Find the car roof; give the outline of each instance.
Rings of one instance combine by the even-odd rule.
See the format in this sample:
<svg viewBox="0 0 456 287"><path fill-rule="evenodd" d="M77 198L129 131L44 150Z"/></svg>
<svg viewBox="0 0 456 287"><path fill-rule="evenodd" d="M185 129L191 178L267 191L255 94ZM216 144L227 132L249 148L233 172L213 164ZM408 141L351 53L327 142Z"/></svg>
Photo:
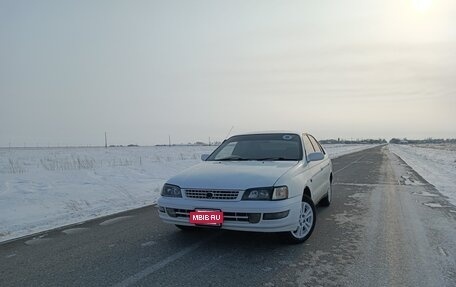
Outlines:
<svg viewBox="0 0 456 287"><path fill-rule="evenodd" d="M248 132L233 134L232 136L248 135L267 134L295 134L299 135L306 134L308 133L300 131L284 130L270 130L268 131L256 131Z"/></svg>

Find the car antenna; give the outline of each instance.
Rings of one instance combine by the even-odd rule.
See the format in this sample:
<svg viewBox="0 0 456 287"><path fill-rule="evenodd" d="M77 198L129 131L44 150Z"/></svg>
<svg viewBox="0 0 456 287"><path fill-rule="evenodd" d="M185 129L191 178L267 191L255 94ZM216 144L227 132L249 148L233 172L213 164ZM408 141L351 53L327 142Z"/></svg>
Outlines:
<svg viewBox="0 0 456 287"><path fill-rule="evenodd" d="M233 131L234 126L232 126L227 135L226 138L228 138L231 133L232 129Z"/></svg>

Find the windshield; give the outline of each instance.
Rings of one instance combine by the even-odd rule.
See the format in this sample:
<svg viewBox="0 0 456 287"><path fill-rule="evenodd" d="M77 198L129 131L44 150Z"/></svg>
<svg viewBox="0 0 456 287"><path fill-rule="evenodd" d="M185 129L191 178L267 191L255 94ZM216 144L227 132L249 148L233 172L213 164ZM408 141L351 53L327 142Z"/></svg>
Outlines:
<svg viewBox="0 0 456 287"><path fill-rule="evenodd" d="M258 134L254 135L245 135L233 136L227 140L208 157L207 161L240 161L244 160L281 161L297 161L302 159L302 150L300 136L295 134Z"/></svg>

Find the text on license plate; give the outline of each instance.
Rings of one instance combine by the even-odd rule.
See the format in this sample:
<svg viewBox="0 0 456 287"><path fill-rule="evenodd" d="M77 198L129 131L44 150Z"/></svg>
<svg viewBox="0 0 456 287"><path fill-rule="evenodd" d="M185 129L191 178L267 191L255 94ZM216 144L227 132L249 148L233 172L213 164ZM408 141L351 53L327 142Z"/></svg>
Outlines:
<svg viewBox="0 0 456 287"><path fill-rule="evenodd" d="M193 212L190 212L190 223L195 224L216 225L222 224L223 222L223 213L222 211L202 210L197 210Z"/></svg>

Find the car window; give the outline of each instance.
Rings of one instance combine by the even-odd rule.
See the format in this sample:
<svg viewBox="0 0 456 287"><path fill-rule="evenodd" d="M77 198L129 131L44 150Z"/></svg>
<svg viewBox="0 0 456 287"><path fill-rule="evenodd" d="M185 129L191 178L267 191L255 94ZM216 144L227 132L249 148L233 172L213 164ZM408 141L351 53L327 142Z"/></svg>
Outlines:
<svg viewBox="0 0 456 287"><path fill-rule="evenodd" d="M224 147L226 148L221 149L220 152L217 157L220 158L225 158L229 157L233 155L234 148L236 147L236 142L230 142Z"/></svg>
<svg viewBox="0 0 456 287"><path fill-rule="evenodd" d="M323 154L326 154L326 152L322 145L321 145L319 141L314 138L314 139L318 145L320 149Z"/></svg>
<svg viewBox="0 0 456 287"><path fill-rule="evenodd" d="M313 149L317 152L321 152L324 153L324 152L320 145L313 136L309 135L308 135L312 145L315 148Z"/></svg>
<svg viewBox="0 0 456 287"><path fill-rule="evenodd" d="M306 155L308 155L310 153L315 152L315 151L308 137L306 136L308 135L303 135L303 140L306 151Z"/></svg>
<svg viewBox="0 0 456 287"><path fill-rule="evenodd" d="M299 136L295 134L260 134L258 135L247 135L235 136L227 140L208 157L207 161L230 160L302 160L302 144Z"/></svg>

